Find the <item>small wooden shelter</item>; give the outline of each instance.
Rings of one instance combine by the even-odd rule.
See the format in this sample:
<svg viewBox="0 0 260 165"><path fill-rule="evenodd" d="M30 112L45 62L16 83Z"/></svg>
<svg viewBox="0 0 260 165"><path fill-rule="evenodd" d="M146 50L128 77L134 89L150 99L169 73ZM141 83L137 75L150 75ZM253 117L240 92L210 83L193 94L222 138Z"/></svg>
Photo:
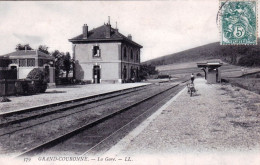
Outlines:
<svg viewBox="0 0 260 165"><path fill-rule="evenodd" d="M205 74L205 79L208 81L206 82L212 84L221 82L221 72L220 68L223 64L224 63L216 62L208 62L204 63L197 63L197 66L203 70Z"/></svg>

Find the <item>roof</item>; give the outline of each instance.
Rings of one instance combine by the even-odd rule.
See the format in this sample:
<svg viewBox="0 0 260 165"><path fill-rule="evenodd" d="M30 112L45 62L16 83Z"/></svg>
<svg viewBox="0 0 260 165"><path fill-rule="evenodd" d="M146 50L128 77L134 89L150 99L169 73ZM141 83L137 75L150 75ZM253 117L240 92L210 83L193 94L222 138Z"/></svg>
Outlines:
<svg viewBox="0 0 260 165"><path fill-rule="evenodd" d="M209 62L205 63L197 63L198 68L199 67L203 67L203 68L207 67L212 68L217 68L223 65L223 63L217 62Z"/></svg>
<svg viewBox="0 0 260 165"><path fill-rule="evenodd" d="M27 58L31 56L31 57L39 55L37 56L44 59L53 59L55 58L51 56L38 50L18 50L14 52L13 52L3 55L1 55L1 57L16 58Z"/></svg>
<svg viewBox="0 0 260 165"><path fill-rule="evenodd" d="M111 26L109 25L105 24L88 32L88 34L87 38L83 38L83 34L81 34L71 39L68 40L73 43L78 42L93 42L110 41L125 41L135 45L141 48L143 47L139 44L133 41L127 37L122 34L118 32L118 29L111 28L110 38L106 38L105 34L107 26Z"/></svg>

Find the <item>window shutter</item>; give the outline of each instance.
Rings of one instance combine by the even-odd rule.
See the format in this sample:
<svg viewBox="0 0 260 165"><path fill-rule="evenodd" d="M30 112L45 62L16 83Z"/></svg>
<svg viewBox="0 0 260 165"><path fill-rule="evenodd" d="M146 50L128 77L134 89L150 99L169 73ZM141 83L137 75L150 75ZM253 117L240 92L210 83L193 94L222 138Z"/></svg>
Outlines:
<svg viewBox="0 0 260 165"><path fill-rule="evenodd" d="M92 57L94 57L94 46L92 46Z"/></svg>
<svg viewBox="0 0 260 165"><path fill-rule="evenodd" d="M99 57L101 57L101 49L99 49Z"/></svg>

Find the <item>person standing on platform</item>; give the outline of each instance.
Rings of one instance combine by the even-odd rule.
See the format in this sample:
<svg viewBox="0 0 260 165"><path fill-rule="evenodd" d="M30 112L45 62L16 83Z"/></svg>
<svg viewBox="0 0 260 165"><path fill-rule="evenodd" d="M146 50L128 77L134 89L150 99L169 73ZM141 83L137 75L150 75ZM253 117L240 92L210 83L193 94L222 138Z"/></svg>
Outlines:
<svg viewBox="0 0 260 165"><path fill-rule="evenodd" d="M193 72L191 75L191 83L193 84L195 78Z"/></svg>

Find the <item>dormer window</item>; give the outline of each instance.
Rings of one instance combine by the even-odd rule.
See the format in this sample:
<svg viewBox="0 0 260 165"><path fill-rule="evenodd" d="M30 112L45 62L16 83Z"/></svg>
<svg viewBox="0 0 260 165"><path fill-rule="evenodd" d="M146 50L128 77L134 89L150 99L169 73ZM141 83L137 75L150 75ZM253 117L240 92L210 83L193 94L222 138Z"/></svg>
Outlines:
<svg viewBox="0 0 260 165"><path fill-rule="evenodd" d="M93 46L93 57L96 58L100 58L101 56L101 48L100 50L99 46Z"/></svg>

